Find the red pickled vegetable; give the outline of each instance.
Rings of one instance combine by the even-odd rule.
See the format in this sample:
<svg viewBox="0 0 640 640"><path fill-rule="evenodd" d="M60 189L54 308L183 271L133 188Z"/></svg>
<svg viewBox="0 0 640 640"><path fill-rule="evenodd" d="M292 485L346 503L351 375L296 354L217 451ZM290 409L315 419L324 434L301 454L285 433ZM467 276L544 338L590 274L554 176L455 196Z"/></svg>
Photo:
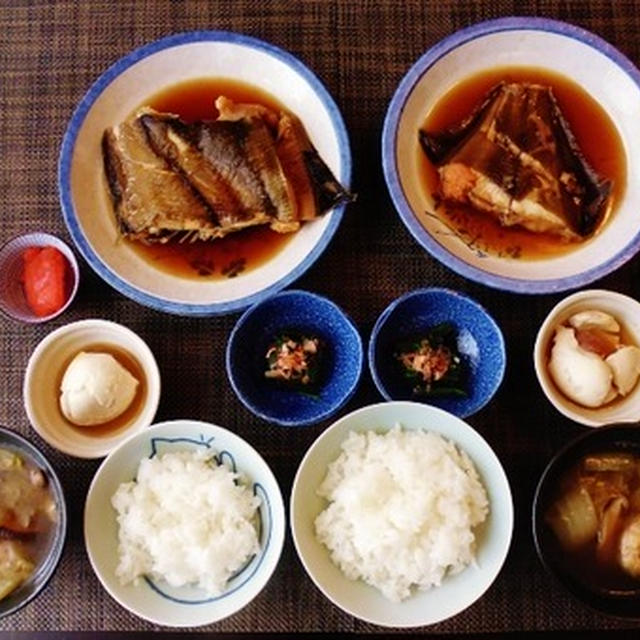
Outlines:
<svg viewBox="0 0 640 640"><path fill-rule="evenodd" d="M22 254L24 265L22 280L27 303L33 312L38 316L43 317L54 313L64 306L68 296L68 275L69 265L64 255L54 247L28 247Z"/></svg>

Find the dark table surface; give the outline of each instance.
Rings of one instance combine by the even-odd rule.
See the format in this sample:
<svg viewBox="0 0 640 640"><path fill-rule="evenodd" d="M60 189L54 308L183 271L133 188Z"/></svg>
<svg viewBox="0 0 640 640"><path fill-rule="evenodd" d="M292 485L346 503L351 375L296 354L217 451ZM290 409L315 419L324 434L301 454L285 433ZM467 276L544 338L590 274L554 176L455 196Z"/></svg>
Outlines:
<svg viewBox="0 0 640 640"><path fill-rule="evenodd" d="M416 631L426 634L477 635L487 638L499 633L566 631L578 638L583 631L618 631L629 638L638 624L605 617L574 601L545 573L536 556L530 531L530 511L535 485L545 463L560 446L583 430L558 414L543 397L532 368L532 351L536 330L548 311L563 295L520 296L491 289L458 276L421 250L402 225L388 196L380 166L380 133L386 107L401 77L420 54L453 31L483 19L509 15L537 15L561 19L591 30L617 47L634 62L640 62L640 2L541 0L472 2L400 0L361 1L243 0L234 1L102 0L52 2L4 0L0 4L0 180L2 199L0 242L25 231L46 230L69 240L59 208L56 169L61 139L76 103L105 68L135 47L171 33L197 29L225 29L253 35L293 52L321 78L341 109L351 137L357 202L349 207L337 235L323 255L295 286L330 296L352 316L366 341L376 317L393 298L421 285L446 286L467 293L484 305L499 323L507 339L508 366L504 383L492 403L467 421L484 436L502 460L512 486L515 506L515 527L512 545L504 568L484 597L451 620ZM199 319L169 316L137 305L111 289L83 263L80 292L70 311L47 325L26 326L0 316L0 422L27 436L46 453L58 471L65 489L70 513L68 538L61 564L46 590L23 610L0 621L2 632L32 632L15 637L40 637L39 631L111 631L128 638L130 631L163 631L120 608L103 590L86 559L82 533L82 511L87 488L99 462L74 459L50 448L30 427L22 406L21 389L26 360L38 342L53 329L72 320L99 317L121 322L140 334L153 349L161 370L163 393L156 420L185 417L210 421L233 429L264 454L288 497L294 472L306 449L329 423L299 430L278 428L260 421L242 407L231 390L224 371L223 349L237 315ZM306 576L288 534L279 567L263 592L240 613L198 632L220 633L301 632L380 633L381 629L356 620L329 603ZM635 259L594 285L637 296L640 260ZM366 372L356 395L341 413L381 400ZM187 361L191 375L184 376Z"/></svg>

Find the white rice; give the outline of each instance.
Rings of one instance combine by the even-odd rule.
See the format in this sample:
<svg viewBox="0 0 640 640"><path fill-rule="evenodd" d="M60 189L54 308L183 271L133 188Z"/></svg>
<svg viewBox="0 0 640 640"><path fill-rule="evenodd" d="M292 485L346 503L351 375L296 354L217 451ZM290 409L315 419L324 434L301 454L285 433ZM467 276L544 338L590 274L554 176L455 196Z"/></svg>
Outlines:
<svg viewBox="0 0 640 640"><path fill-rule="evenodd" d="M403 430L398 426L384 434L351 432L343 443L341 455L329 465L326 476L316 493L330 502L315 520L316 536L328 548L333 561L351 580L361 579L380 590L389 600L398 601L409 597L414 589L426 590L441 583L445 575L459 572L474 561L475 547L474 528L486 519L488 512L487 494L469 457L451 442L432 432L417 430Z"/></svg>
<svg viewBox="0 0 640 640"><path fill-rule="evenodd" d="M168 453L141 461L137 473L137 480L121 484L110 501L118 513L119 535L117 576L122 584L135 583L142 576L147 575L177 587L189 584L202 588L211 596L219 595L225 590L228 579L260 550L255 523L259 500L248 486L234 482L239 476L223 465L217 465L209 452L197 450Z"/></svg>

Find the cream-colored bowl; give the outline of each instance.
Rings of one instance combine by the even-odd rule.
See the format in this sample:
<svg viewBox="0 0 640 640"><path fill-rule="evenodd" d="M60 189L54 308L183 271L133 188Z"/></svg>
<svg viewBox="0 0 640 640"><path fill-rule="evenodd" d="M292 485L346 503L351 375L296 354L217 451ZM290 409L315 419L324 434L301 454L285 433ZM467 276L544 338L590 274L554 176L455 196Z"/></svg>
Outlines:
<svg viewBox="0 0 640 640"><path fill-rule="evenodd" d="M155 358L147 344L136 334L126 327L113 322L97 319L89 319L65 325L47 335L37 346L29 359L24 379L23 394L25 409L31 424L43 439L62 452L81 458L99 458L106 455L125 439L149 426L152 422L158 406L160 394L160 374ZM74 356L81 351L87 349L104 351L124 355L134 366L140 378L140 397L135 398L130 410L108 424L95 427L74 426L64 416L59 406L60 384L64 370Z"/></svg>
<svg viewBox="0 0 640 640"><path fill-rule="evenodd" d="M592 427L615 423L640 421L640 381L626 397L621 397L602 407L590 408L582 406L570 400L559 390L553 381L548 369L549 356L556 327L566 321L572 315L583 310L596 309L609 313L616 318L634 344L640 347L640 303L631 297L613 291L603 290L585 290L566 297L552 309L539 329L534 348L534 364L537 377L543 391L547 398L559 412L576 422Z"/></svg>

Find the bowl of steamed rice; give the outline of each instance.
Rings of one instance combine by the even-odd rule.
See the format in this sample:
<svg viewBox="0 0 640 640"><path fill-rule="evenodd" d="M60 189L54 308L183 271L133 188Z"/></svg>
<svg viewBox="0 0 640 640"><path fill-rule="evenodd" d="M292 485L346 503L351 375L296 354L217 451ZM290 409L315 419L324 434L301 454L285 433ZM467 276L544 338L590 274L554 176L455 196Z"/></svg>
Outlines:
<svg viewBox="0 0 640 640"><path fill-rule="evenodd" d="M294 480L290 508L290 521L296 550L309 576L329 600L348 613L367 622L387 627L416 627L440 622L466 609L488 589L502 567L510 545L513 525L513 506L509 484L498 458L483 438L464 421L434 406L402 401L367 406L341 418L321 434L304 456Z"/></svg>
<svg viewBox="0 0 640 640"><path fill-rule="evenodd" d="M88 492L84 517L85 544L92 567L106 591L121 605L142 618L158 624L174 627L192 627L209 624L231 615L249 603L266 585L278 562L284 541L285 516L282 496L276 480L266 463L252 447L238 436L219 426L191 420L176 420L155 425L127 440L108 456L98 470Z"/></svg>

